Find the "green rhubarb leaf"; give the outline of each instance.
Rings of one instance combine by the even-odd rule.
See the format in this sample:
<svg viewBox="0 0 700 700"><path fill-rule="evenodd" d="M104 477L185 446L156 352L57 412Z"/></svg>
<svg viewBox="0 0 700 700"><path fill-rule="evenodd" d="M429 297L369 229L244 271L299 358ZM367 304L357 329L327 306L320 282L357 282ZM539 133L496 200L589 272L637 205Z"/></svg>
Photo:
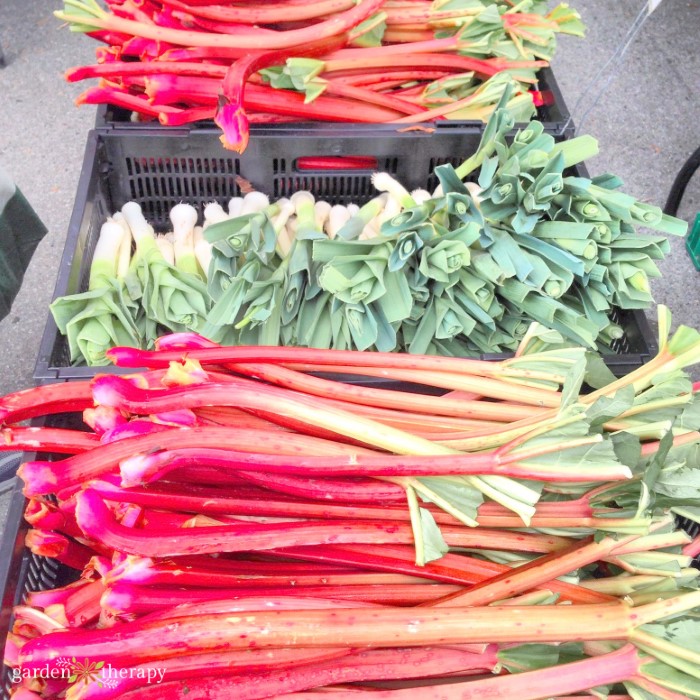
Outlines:
<svg viewBox="0 0 700 700"><path fill-rule="evenodd" d="M634 700L658 700L658 696L654 694L636 686L631 682L624 682L625 688L630 696Z"/></svg>
<svg viewBox="0 0 700 700"><path fill-rule="evenodd" d="M351 45L359 47L377 47L382 45L383 36L387 26L386 22L387 16L385 12L378 12L371 16L366 20L353 28L351 34Z"/></svg>
<svg viewBox="0 0 700 700"><path fill-rule="evenodd" d="M651 661L643 664L641 675L646 678L668 689L691 698L700 698L700 680L678 670L660 661Z"/></svg>
<svg viewBox="0 0 700 700"><path fill-rule="evenodd" d="M476 523L478 508L484 501L483 494L461 478L443 477L421 477L414 480L417 484L415 486L417 492L423 501L431 502L463 521L466 519L471 524Z"/></svg>
<svg viewBox="0 0 700 700"><path fill-rule="evenodd" d="M635 394L633 386L629 385L623 387L618 390L611 396L602 396L598 399L586 409L586 413L591 426L598 427L620 415L631 408L634 402Z"/></svg>
<svg viewBox="0 0 700 700"><path fill-rule="evenodd" d="M561 664L574 662L586 658L581 643L545 644L524 644L500 649L497 654L499 662L511 673L530 671L551 667Z"/></svg>
<svg viewBox="0 0 700 700"><path fill-rule="evenodd" d="M560 413L564 412L572 405L578 401L581 390L586 373L587 364L586 358L582 356L571 368L567 374L562 390L561 401L559 411Z"/></svg>
<svg viewBox="0 0 700 700"><path fill-rule="evenodd" d="M449 549L431 512L424 508L419 508L421 528L422 532L424 552L424 563L439 559L450 550Z"/></svg>
<svg viewBox="0 0 700 700"><path fill-rule="evenodd" d="M633 469L638 465L641 455L641 442L638 437L628 432L621 431L610 435L610 436L616 456L621 463L626 465Z"/></svg>
<svg viewBox="0 0 700 700"><path fill-rule="evenodd" d="M658 477L654 482L653 487L657 494L664 495L675 501L690 501L691 505L700 498L700 469L685 466L682 462L663 466L659 471Z"/></svg>
<svg viewBox="0 0 700 700"><path fill-rule="evenodd" d="M519 447L508 452L509 458L517 458L520 453L530 455L534 452L542 452L534 456L529 456L517 462L526 465L536 465L541 468L548 467L557 471L575 470L579 473L585 472L587 468L594 471L596 467L616 467L620 465L611 439L598 434L591 435L585 414L581 414L578 418L545 433L528 439Z"/></svg>
<svg viewBox="0 0 700 700"><path fill-rule="evenodd" d="M695 393L691 403L685 407L676 421L675 426L683 430L700 431L700 401L697 393Z"/></svg>
<svg viewBox="0 0 700 700"><path fill-rule="evenodd" d="M593 389L599 389L609 385L616 379L614 375L607 365L604 360L599 354L588 352L586 355L587 363L585 379L585 383Z"/></svg>

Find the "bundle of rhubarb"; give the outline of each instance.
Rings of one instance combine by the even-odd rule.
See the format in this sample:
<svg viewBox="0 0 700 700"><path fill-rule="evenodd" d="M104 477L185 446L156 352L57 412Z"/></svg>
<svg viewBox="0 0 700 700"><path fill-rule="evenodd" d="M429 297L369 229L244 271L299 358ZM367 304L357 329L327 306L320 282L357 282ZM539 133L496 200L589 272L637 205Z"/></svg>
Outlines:
<svg viewBox="0 0 700 700"><path fill-rule="evenodd" d="M97 50L97 65L72 68L65 74L69 82L99 77L99 86L90 88L78 98L78 104L110 104L133 111L140 119L158 119L162 124L175 125L214 118L223 131L222 142L229 149L241 151L247 146L249 121L261 123L310 120L409 124L439 119L486 120L509 83L516 88L508 107L519 119L531 116L539 94L527 92L536 82L536 71L547 65L554 52L557 32L583 36L579 14L563 3L549 12L543 0L502 1L488 0L281 0L217 4L195 0L108 0L106 11L93 0L65 0L64 11L54 13L75 31L84 32L107 45Z"/></svg>
<svg viewBox="0 0 700 700"><path fill-rule="evenodd" d="M63 460L25 462L20 469L27 497L28 546L34 553L55 558L74 573L75 582L56 590L32 592L15 611L4 655L21 698L223 699L312 698L402 700L416 697L415 679L421 679L421 697L441 699L599 697L633 700L700 698L700 593L692 561L700 546L675 525L674 515L699 520L700 403L683 368L700 360L700 333L682 327L668 340L670 316L661 308L661 353L648 364L615 381L599 358L578 347L537 351L542 329L534 327L515 358L498 363L424 356L287 348L221 347L190 333L162 337L153 352L120 347L107 353L119 367L148 367L135 374L30 389L0 399L4 447L69 453ZM82 411L88 432L18 425L22 419ZM317 375L333 371L410 383L401 391L347 384ZM72 664L71 676L47 674Z"/></svg>
<svg viewBox="0 0 700 700"><path fill-rule="evenodd" d="M649 279L660 274L655 262L670 250L666 236L639 236L640 225L668 234L684 235L688 224L617 190L622 182L610 174L589 179L565 174L566 169L597 153L597 142L588 135L557 143L536 120L508 139L514 120L500 108L488 124L477 151L455 169L448 164L435 167L437 190L409 192L385 172L373 175L377 196L362 206L333 206L304 191L272 203L260 191L231 199L226 212L218 202L204 208L203 227L198 227L199 214L190 204L178 203L170 213L173 231L157 237L137 204L131 201L104 224L95 253L88 291L57 299L50 307L58 327L68 338L72 363L105 364L105 350L116 345L150 348L160 333L190 330L226 345L277 345L464 356L514 351L533 319L578 345L604 348L624 336L624 329L610 319L614 309L646 309L652 302Z"/></svg>

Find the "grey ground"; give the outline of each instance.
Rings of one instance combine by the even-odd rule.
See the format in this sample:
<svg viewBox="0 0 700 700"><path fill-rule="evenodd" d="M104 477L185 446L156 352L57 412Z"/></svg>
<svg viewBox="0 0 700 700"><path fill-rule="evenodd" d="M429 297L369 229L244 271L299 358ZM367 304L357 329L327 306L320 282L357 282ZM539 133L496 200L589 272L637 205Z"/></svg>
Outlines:
<svg viewBox="0 0 700 700"><path fill-rule="evenodd" d="M0 323L0 395L31 385L33 368L50 301L82 163L86 135L94 121L94 107L75 108L72 102L83 87L64 83L61 72L68 67L92 62L95 41L68 33L50 14L62 4L54 0L1 0L0 5L0 40L8 65L0 71L0 158L50 230L36 253L10 315ZM627 192L649 202L663 205L677 170L700 142L700 1L664 0L642 27L601 99L590 112L582 131L599 139L600 155L588 164L592 175L611 171L624 179ZM553 67L568 106L572 109L597 72L619 46L642 6L642 0L570 0L570 4L580 11L589 29L586 39L563 38ZM691 264L681 240L675 240L672 255L662 264L663 278L654 282L655 299L670 306L678 323L699 325L700 274ZM690 184L679 215L691 222L700 208L700 174ZM0 496L0 526L4 524L7 498Z"/></svg>

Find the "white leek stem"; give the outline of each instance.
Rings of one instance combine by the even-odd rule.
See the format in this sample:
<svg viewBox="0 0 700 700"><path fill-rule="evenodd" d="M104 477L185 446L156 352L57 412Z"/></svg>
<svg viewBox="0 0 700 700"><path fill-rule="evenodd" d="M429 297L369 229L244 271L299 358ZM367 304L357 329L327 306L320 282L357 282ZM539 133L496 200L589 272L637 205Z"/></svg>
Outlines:
<svg viewBox="0 0 700 700"><path fill-rule="evenodd" d="M215 202L211 202L206 205L204 209L204 219L203 228L206 228L210 225L229 219L229 214L225 211L221 205Z"/></svg>
<svg viewBox="0 0 700 700"><path fill-rule="evenodd" d="M199 276L198 264L194 252L194 228L198 218L196 209L188 204L180 203L171 209L170 218L173 225L175 264L180 271Z"/></svg>
<svg viewBox="0 0 700 700"><path fill-rule="evenodd" d="M322 232L328 219L330 211L332 207L328 202L322 201L317 201L314 206L315 225L318 231Z"/></svg>
<svg viewBox="0 0 700 700"><path fill-rule="evenodd" d="M379 233L379 228L380 224L379 221L380 215L377 215L370 220L365 226L359 237L358 236L359 240L365 240L374 238L378 237Z"/></svg>
<svg viewBox="0 0 700 700"><path fill-rule="evenodd" d="M295 238L298 224L296 216L291 216L286 224L286 228L292 240Z"/></svg>
<svg viewBox="0 0 700 700"><path fill-rule="evenodd" d="M197 226L194 230L194 251L199 265L200 271L204 279L208 279L208 273L212 256L212 245L203 237L203 227Z"/></svg>
<svg viewBox="0 0 700 700"><path fill-rule="evenodd" d="M312 227L315 225L315 216L314 212L315 198L309 191L298 191L291 195L290 200L294 207L297 220L297 226Z"/></svg>
<svg viewBox="0 0 700 700"><path fill-rule="evenodd" d="M432 198L430 193L424 189L416 189L411 192L411 197L413 198L417 205L421 205Z"/></svg>
<svg viewBox="0 0 700 700"><path fill-rule="evenodd" d="M465 186L478 208L481 201L480 195L483 190L477 183L473 182L466 182Z"/></svg>
<svg viewBox="0 0 700 700"><path fill-rule="evenodd" d="M342 205L336 205L331 208L325 230L329 238L332 239L336 237L337 233L351 217L349 210L349 208Z"/></svg>
<svg viewBox="0 0 700 700"><path fill-rule="evenodd" d="M282 226L280 230L277 233L276 247L277 253L282 259L286 259L288 257L293 245L295 236L289 230L287 226Z"/></svg>
<svg viewBox="0 0 700 700"><path fill-rule="evenodd" d="M154 243L154 232L153 228L146 220L141 209L140 205L132 201L125 203L121 210L128 224L138 248L145 248L150 247L151 243Z"/></svg>
<svg viewBox="0 0 700 700"><path fill-rule="evenodd" d="M277 203L281 209L271 222L276 234L276 250L278 255L283 259L287 257L293 244L294 237L288 229L287 225L296 210L290 199L282 198Z"/></svg>
<svg viewBox="0 0 700 700"><path fill-rule="evenodd" d="M260 192L250 192L243 197L242 207L239 215L245 215L259 212L266 208L269 204L269 198L264 194Z"/></svg>
<svg viewBox="0 0 700 700"><path fill-rule="evenodd" d="M277 215L272 220L272 225L276 232L280 231L284 227L295 212L295 207L289 199L285 198L282 198L276 202L280 209Z"/></svg>
<svg viewBox="0 0 700 700"><path fill-rule="evenodd" d="M166 236L158 235L155 240L157 246L166 261L171 265L175 266L175 253L173 244L168 240Z"/></svg>
<svg viewBox="0 0 700 700"><path fill-rule="evenodd" d="M350 218L354 217L359 211L360 209L359 205L352 203L347 205L347 209Z"/></svg>
<svg viewBox="0 0 700 700"><path fill-rule="evenodd" d="M416 207L416 203L405 187L390 175L384 172L378 172L372 174L372 183L377 190L389 193L390 197L396 199L399 204L404 208Z"/></svg>
<svg viewBox="0 0 700 700"><path fill-rule="evenodd" d="M118 224L122 228L123 236L119 252L117 266L117 278L124 279L128 272L131 260L133 239L131 230L124 216L121 212L116 212L113 216L111 220Z"/></svg>
<svg viewBox="0 0 700 700"><path fill-rule="evenodd" d="M228 206L229 218L235 218L240 215L243 204L243 197L234 197L229 200Z"/></svg>
<svg viewBox="0 0 700 700"><path fill-rule="evenodd" d="M401 205L394 199L390 197L387 202L382 212L379 216L379 223L380 227L384 222L392 219L396 216L401 213L402 209Z"/></svg>
<svg viewBox="0 0 700 700"><path fill-rule="evenodd" d="M100 234L94 252L90 270L89 289L99 288L104 284L102 278L112 279L116 272L116 265L124 236L124 229L116 222L108 219L101 227Z"/></svg>
<svg viewBox="0 0 700 700"><path fill-rule="evenodd" d="M363 230L359 236L357 240L367 240L371 239L376 238L378 234L376 232L373 228L368 225Z"/></svg>

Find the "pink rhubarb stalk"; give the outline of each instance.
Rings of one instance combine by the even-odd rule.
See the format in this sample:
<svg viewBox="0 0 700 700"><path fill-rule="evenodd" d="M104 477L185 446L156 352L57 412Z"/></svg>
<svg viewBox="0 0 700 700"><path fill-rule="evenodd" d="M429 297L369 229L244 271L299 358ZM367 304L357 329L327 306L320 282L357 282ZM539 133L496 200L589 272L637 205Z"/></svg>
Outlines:
<svg viewBox="0 0 700 700"><path fill-rule="evenodd" d="M340 13L329 19L302 29L265 34L264 39L252 32L229 35L207 33L174 29L139 22L114 16L98 9L92 10L93 17L73 15L68 12L54 12L59 19L79 25L126 33L139 37L161 41L187 47L206 46L215 46L241 48L251 50L288 48L303 45L311 41L338 35L353 28L362 22L380 8L384 0L362 0L350 9Z"/></svg>
<svg viewBox="0 0 700 700"><path fill-rule="evenodd" d="M326 475L388 477L454 475L497 475L569 483L599 481L617 481L631 478L629 468L623 465L603 466L588 466L585 472L535 465L519 466L516 460L502 451L483 453L463 453L459 456L447 455L426 456L364 455L301 457L294 455L275 455L219 449L204 449L194 447L136 456L124 461L121 466L122 482L124 486L140 485L161 478L174 469L191 465L210 466L238 473L246 477L255 467L264 472L322 477ZM303 485L291 479L286 484L299 495L311 495L315 489L310 485L304 490ZM253 477L258 485L266 486L264 473ZM275 488L275 478L269 476L270 488ZM342 497L342 484L338 482L338 497ZM551 451L560 451L562 447L553 446ZM283 485L284 481L280 478L276 484ZM295 493L282 487L283 492Z"/></svg>
<svg viewBox="0 0 700 700"><path fill-rule="evenodd" d="M411 546L385 545L376 548L371 545L333 545L331 546L301 547L272 550L269 552L282 556L291 556L303 560L352 566L377 571L400 573L422 577L440 582L472 587L479 583L485 583L501 574L505 575L514 572L512 568L506 565L480 560L469 556L447 553L438 560L428 562L423 566L416 566L415 561L415 552ZM531 586L548 590L559 595L561 600L566 600L577 603L606 602L616 601L613 597L553 579L544 586ZM446 595L444 605L457 605L458 602Z"/></svg>
<svg viewBox="0 0 700 700"><path fill-rule="evenodd" d="M208 346L200 349L188 348L186 352L175 350L149 351L126 347L110 348L106 354L113 363L122 367L134 367L167 368L170 362L182 362L188 358L197 361L204 365L236 363L313 364L320 372L321 366L336 365L442 371L483 376L498 376L518 378L538 378L537 373L508 367L502 363L474 359L375 352L370 353L353 351L288 347L240 346L236 347Z"/></svg>
<svg viewBox="0 0 700 700"><path fill-rule="evenodd" d="M629 680L643 672L644 660L633 645L628 644L620 649L601 656L526 672L451 684L421 687L420 696L426 700L482 700L486 698L497 700L539 700L543 698L551 698L553 693L561 694L579 692L600 685L610 685ZM412 700L416 697L414 688L391 690L376 690L371 693L372 700ZM323 694L330 700L353 700L357 694L348 690L333 690ZM316 700L317 693L292 693L284 696L286 700ZM190 700L196 700L202 696L196 696Z"/></svg>
<svg viewBox="0 0 700 700"><path fill-rule="evenodd" d="M106 590L101 601L102 606L114 615L138 615L171 608L176 605L212 600L290 595L317 598L331 595L336 600L357 601L399 606L411 606L435 600L442 596L459 590L459 586L443 584L364 584L333 586L326 585L310 586L268 586L206 589L185 589L147 587L121 583L117 584Z"/></svg>
<svg viewBox="0 0 700 700"><path fill-rule="evenodd" d="M355 6L354 0L321 0L317 2L301 4L275 3L267 2L252 6L226 6L214 3L210 6L197 6L193 3L176 0L164 0L164 4L193 14L205 18L225 22L233 22L253 25L270 23L275 25L282 17L286 21L293 21L317 18L345 11Z"/></svg>
<svg viewBox="0 0 700 700"><path fill-rule="evenodd" d="M0 450L19 451L54 452L64 454L76 454L88 451L99 445L99 439L97 435L76 430L45 427L7 427L0 430Z"/></svg>
<svg viewBox="0 0 700 700"><path fill-rule="evenodd" d="M100 496L93 490L87 489L77 495L76 520L85 534L112 549L129 554L151 557L162 557L225 552L258 551L275 548L325 544L410 544L413 540L413 532L409 523L392 521L335 521L328 523L321 521L300 521L264 524L252 523L236 523L183 529L178 523L178 519L190 517L178 515L172 525L169 516L162 522L150 522L145 530L126 527L118 523ZM562 538L494 531L490 533L463 527L444 526L441 530L446 542L452 547L492 547L516 550L542 552L558 551L568 543Z"/></svg>
<svg viewBox="0 0 700 700"><path fill-rule="evenodd" d="M34 554L55 559L69 567L82 571L89 561L92 555L91 549L54 532L30 529L25 536L25 544Z"/></svg>
<svg viewBox="0 0 700 700"><path fill-rule="evenodd" d="M226 72L223 82L221 95L215 119L223 132L220 139L225 148L239 152L243 152L247 146L249 137L249 125L244 106L244 96L248 79L253 73L270 66L282 64L292 55L307 57L320 56L345 44L348 37L342 35L312 40L303 46L274 51L255 51L233 63ZM345 96L357 98L357 94Z"/></svg>
<svg viewBox="0 0 700 700"><path fill-rule="evenodd" d="M59 657L95 658L119 665L141 663L181 655L184 648L197 652L254 648L287 647L368 647L446 645L469 643L487 643L548 642L626 640L639 626L691 610L700 603L700 592L696 591L665 600L632 608L623 603L576 606L550 606L545 616L539 606L509 606L426 609L374 607L279 610L247 610L244 614L229 612L184 615L162 619L145 618L106 630L71 630L56 632L28 641L20 652L20 663L25 668L55 667ZM558 669L557 676L560 682L567 676ZM595 684L607 681L594 674ZM172 625L177 625L177 635L172 634ZM513 618L522 624L512 625Z"/></svg>
<svg viewBox="0 0 700 700"><path fill-rule="evenodd" d="M203 448L218 448L233 441L239 449L266 450L273 452L307 454L341 454L344 450L349 454L360 454L364 448L347 446L308 436L248 429L238 431L232 428L220 428L213 426L204 428L172 429L131 437L101 445L98 449L93 449L57 462L34 461L23 463L17 473L25 483L25 496L43 495L78 486L85 481L99 477L117 467L121 461L135 454L162 449L167 446L176 449L197 446Z"/></svg>
<svg viewBox="0 0 700 700"><path fill-rule="evenodd" d="M125 583L154 586L181 586L211 589L226 587L246 588L255 587L283 586L293 591L298 586L334 586L422 584L426 581L415 576L397 573L376 573L336 568L311 564L305 570L296 568L301 564L291 565L285 561L278 571L257 571L247 562L218 559L223 566L215 566L216 559L212 558L198 566L194 564L159 562L153 560L128 556L105 575L105 584Z"/></svg>
<svg viewBox="0 0 700 700"><path fill-rule="evenodd" d="M367 680L386 680L447 675L469 670L492 671L498 664L495 645L491 645L484 654L474 654L455 649L426 647L417 649L405 648L358 651L347 655L342 658L301 665L290 668L259 673L252 677L232 676L213 680L194 678L172 683L166 682L162 688L143 687L137 692L129 693L124 696L125 700L160 700L166 693L168 697L196 700L227 700L235 695L238 700L255 700L338 683L346 683Z"/></svg>
<svg viewBox="0 0 700 700"><path fill-rule="evenodd" d="M8 425L26 420L34 417L74 411L81 411L93 405L91 390L89 382L84 381L45 385L8 394L0 399L0 424Z"/></svg>

